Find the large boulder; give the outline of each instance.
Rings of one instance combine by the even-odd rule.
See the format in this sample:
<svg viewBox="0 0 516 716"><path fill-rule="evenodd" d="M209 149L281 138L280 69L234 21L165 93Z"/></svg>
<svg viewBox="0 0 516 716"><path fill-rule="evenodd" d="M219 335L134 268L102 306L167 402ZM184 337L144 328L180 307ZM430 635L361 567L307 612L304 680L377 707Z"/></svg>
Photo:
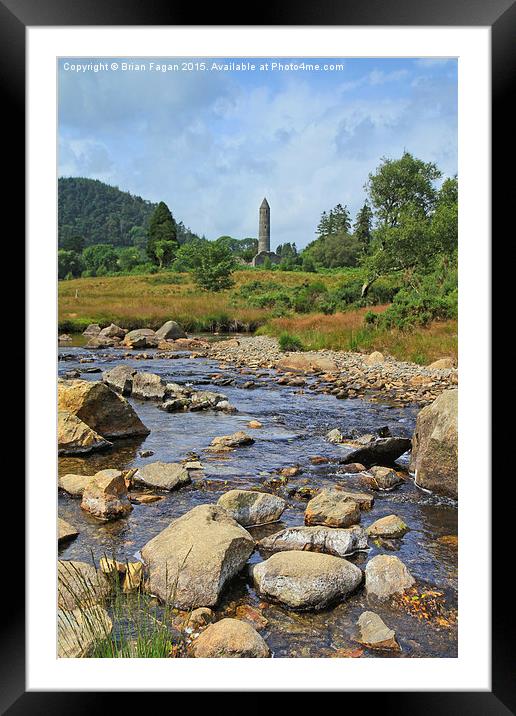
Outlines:
<svg viewBox="0 0 516 716"><path fill-rule="evenodd" d="M400 647L396 639L395 632L386 625L378 614L371 611L365 611L360 616L357 623L359 634L357 640L358 642L371 649L391 651L401 651Z"/></svg>
<svg viewBox="0 0 516 716"><path fill-rule="evenodd" d="M86 348L99 349L115 347L119 346L121 341L117 338L104 337L99 335L91 337L85 346Z"/></svg>
<svg viewBox="0 0 516 716"><path fill-rule="evenodd" d="M361 492L351 491L336 484L335 488L343 498L356 503L362 511L367 511L372 509L374 502L374 495L366 492Z"/></svg>
<svg viewBox="0 0 516 716"><path fill-rule="evenodd" d="M78 417L72 413L66 410L59 410L57 430L58 438L58 455L72 455L85 453L110 447L113 444L107 440L90 427Z"/></svg>
<svg viewBox="0 0 516 716"><path fill-rule="evenodd" d="M83 331L83 335L86 336L92 337L97 336L100 334L101 330L100 326L97 324L89 324L85 330Z"/></svg>
<svg viewBox="0 0 516 716"><path fill-rule="evenodd" d="M123 364L120 364L102 373L102 379L111 389L124 396L130 395L132 391L133 376L135 375L136 371L135 369Z"/></svg>
<svg viewBox="0 0 516 716"><path fill-rule="evenodd" d="M331 527L347 527L356 524L360 521L360 510L358 504L348 498L346 494L336 490L327 489L329 490L323 490L308 502L305 513L305 525L323 525Z"/></svg>
<svg viewBox="0 0 516 716"><path fill-rule="evenodd" d="M157 347L160 339L156 336L155 332L150 329L137 329L131 331L126 334L123 341L123 345L132 348L150 348Z"/></svg>
<svg viewBox="0 0 516 716"><path fill-rule="evenodd" d="M278 602L296 610L321 609L343 598L358 587L362 579L362 571L349 561L331 555L300 551L286 551L276 553L266 560L254 566L252 572L254 582L259 593L269 601Z"/></svg>
<svg viewBox="0 0 516 716"><path fill-rule="evenodd" d="M122 472L114 469L107 469L99 472L86 484L82 495L81 508L96 518L105 521L113 520L127 516L133 508L128 498L126 484Z"/></svg>
<svg viewBox="0 0 516 716"><path fill-rule="evenodd" d="M202 606L215 606L226 583L243 568L254 549L254 540L248 532L229 516L225 510L215 505L199 505L173 522L142 548L141 555L149 571L147 590L161 599L183 609L192 609Z"/></svg>
<svg viewBox="0 0 516 716"><path fill-rule="evenodd" d="M77 529L63 519L58 516L58 543L69 540L78 536L79 533Z"/></svg>
<svg viewBox="0 0 516 716"><path fill-rule="evenodd" d="M134 481L143 485L170 491L192 482L188 470L180 463L167 463L158 461L147 464L139 468L133 477Z"/></svg>
<svg viewBox="0 0 516 716"><path fill-rule="evenodd" d="M112 323L111 324L101 329L98 335L99 338L112 339L122 340L127 332L127 331L116 324Z"/></svg>
<svg viewBox="0 0 516 716"><path fill-rule="evenodd" d="M125 335L126 331L112 322L110 325L102 329L98 334L98 338L110 338L123 339Z"/></svg>
<svg viewBox="0 0 516 716"><path fill-rule="evenodd" d="M231 618L224 618L206 628L194 641L190 651L192 656L198 658L265 658L270 657L270 650L265 641L255 629L247 622Z"/></svg>
<svg viewBox="0 0 516 716"><path fill-rule="evenodd" d="M58 478L58 487L73 497L82 497L85 487L95 476L93 475L66 474Z"/></svg>
<svg viewBox="0 0 516 716"><path fill-rule="evenodd" d="M170 320L165 323L156 331L155 335L161 340L174 340L184 338L188 338L186 334L177 322Z"/></svg>
<svg viewBox="0 0 516 716"><path fill-rule="evenodd" d="M140 419L127 400L100 381L72 380L58 382L58 408L69 412L76 416L90 427L101 435L108 438L118 438L132 436L146 435L150 432Z"/></svg>
<svg viewBox="0 0 516 716"><path fill-rule="evenodd" d="M326 373L330 373L337 370L337 365L333 360L322 356L306 353L293 353L281 359L276 363L276 368L281 370L288 371L315 372L322 371Z"/></svg>
<svg viewBox="0 0 516 716"><path fill-rule="evenodd" d="M137 372L134 376L132 382L132 397L142 400L153 400L162 401L165 395L166 385L159 375L147 372Z"/></svg>
<svg viewBox="0 0 516 716"><path fill-rule="evenodd" d="M383 599L397 593L402 593L416 582L403 562L395 556L387 555L377 555L368 562L365 569L365 585L367 594Z"/></svg>
<svg viewBox="0 0 516 716"><path fill-rule="evenodd" d="M442 358L435 361L428 365L428 368L433 370L454 369L454 363L453 359L449 358Z"/></svg>
<svg viewBox="0 0 516 716"><path fill-rule="evenodd" d="M324 553L340 557L345 557L359 550L367 549L367 534L360 526L354 526L348 529L344 529L321 526L308 527L304 526L297 527L289 527L279 532L264 538L258 542L258 547L268 552L291 551L299 550Z"/></svg>
<svg viewBox="0 0 516 716"><path fill-rule="evenodd" d="M384 357L382 353L378 351L375 351L370 354L367 357L364 361L366 365L371 366L380 364L384 362Z"/></svg>
<svg viewBox="0 0 516 716"><path fill-rule="evenodd" d="M88 563L77 561L58 560L58 608L66 610L72 610L102 603L109 595L112 586L107 576Z"/></svg>
<svg viewBox="0 0 516 716"><path fill-rule="evenodd" d="M421 487L443 495L457 498L458 494L458 389L444 391L432 404L422 409L417 416L410 467L411 471L415 473L416 483Z"/></svg>
<svg viewBox="0 0 516 716"><path fill-rule="evenodd" d="M357 462L369 467L373 465L390 465L398 458L406 452L411 449L411 439L400 437L387 437L374 439L368 444L353 450L344 458L343 463L353 463Z"/></svg>
<svg viewBox="0 0 516 716"><path fill-rule="evenodd" d="M287 506L286 501L278 496L263 492L235 489L227 492L220 497L217 504L222 507L240 524L244 526L253 526L277 521Z"/></svg>
<svg viewBox="0 0 516 716"><path fill-rule="evenodd" d="M57 620L58 632L58 658L80 658L87 657L91 652L94 646L110 636L112 629L112 622L107 612L103 607L97 605L87 608L74 609L70 611L58 610Z"/></svg>

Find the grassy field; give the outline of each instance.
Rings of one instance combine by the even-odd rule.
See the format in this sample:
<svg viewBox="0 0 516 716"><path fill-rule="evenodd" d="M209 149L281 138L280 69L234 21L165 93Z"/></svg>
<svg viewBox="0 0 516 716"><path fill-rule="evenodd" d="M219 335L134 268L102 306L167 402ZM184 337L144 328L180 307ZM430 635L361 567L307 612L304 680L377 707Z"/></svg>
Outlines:
<svg viewBox="0 0 516 716"><path fill-rule="evenodd" d="M457 320L435 322L428 327L408 333L397 330L381 330L363 325L366 311L382 312L387 306L370 307L332 315L314 314L273 319L259 329L259 333L277 336L287 333L300 340L305 350L327 349L366 352L377 350L401 360L413 362L424 365L443 357L450 357L457 361Z"/></svg>
<svg viewBox="0 0 516 716"><path fill-rule="evenodd" d="M327 348L339 350L369 351L378 349L399 359L425 364L442 357L457 358L457 321L436 322L427 328L408 333L392 330L381 330L364 326L364 315L369 309L380 313L386 306L377 306L327 315L320 313L296 314L276 318L270 307L251 307L241 289L251 281L272 282L286 289L316 281L331 289L349 280L356 280L356 272L352 270L339 274L315 274L296 272L258 271L245 270L234 273L235 285L231 290L219 293L208 293L197 288L188 274L161 273L150 275L120 276L97 278L84 278L59 282L59 332L80 332L90 323L105 325L113 322L127 328L147 327L156 329L166 320L177 320L188 332L239 331L253 331L276 336L286 332L298 338L307 350Z"/></svg>

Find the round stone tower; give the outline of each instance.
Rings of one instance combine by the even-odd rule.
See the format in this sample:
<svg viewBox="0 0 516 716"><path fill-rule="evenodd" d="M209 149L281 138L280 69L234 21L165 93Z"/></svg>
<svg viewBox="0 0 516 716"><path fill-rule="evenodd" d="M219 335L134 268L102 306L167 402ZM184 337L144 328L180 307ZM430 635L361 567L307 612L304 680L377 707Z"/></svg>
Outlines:
<svg viewBox="0 0 516 716"><path fill-rule="evenodd" d="M266 198L264 198L259 210L259 226L258 253L265 252L270 252L270 208Z"/></svg>

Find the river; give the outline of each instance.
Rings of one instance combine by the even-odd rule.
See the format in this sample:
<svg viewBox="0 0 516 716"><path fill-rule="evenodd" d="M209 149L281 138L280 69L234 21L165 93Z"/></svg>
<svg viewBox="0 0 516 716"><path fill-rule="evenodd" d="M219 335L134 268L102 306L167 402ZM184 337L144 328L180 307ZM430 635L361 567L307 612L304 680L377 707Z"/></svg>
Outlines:
<svg viewBox="0 0 516 716"><path fill-rule="evenodd" d="M161 375L167 382L188 383L196 388L222 391L239 411L232 414L213 411L169 413L159 410L155 403L129 400L151 433L144 439L116 441L112 450L81 457L59 457L59 473L93 474L103 468L129 469L155 460L177 462L192 452L198 454L204 466L204 481L165 495L160 502L135 506L128 518L100 524L80 509L80 501L58 492L58 514L79 529L79 537L59 548L59 558L88 561L106 554L133 561L142 546L176 518L198 504L214 503L227 489L256 487L279 469L299 464L303 472L286 486L306 483L317 487L336 483L363 490L356 475L345 475L336 460L347 452L343 446L330 444L324 437L331 428L368 433L387 425L393 435L412 436L418 408L413 406L400 407L357 399L337 400L332 396L275 384L275 372L262 370L249 375L203 358L193 359L186 354L178 359L123 360L124 364ZM403 651L393 654L365 650L362 657L452 657L457 655L457 626L434 618L422 618L405 609L388 604L371 607L362 588L343 603L322 612L299 614L271 604L262 609L269 625L261 632L275 657L328 657L341 650L357 648L353 640L357 618L362 611L373 608L395 632ZM376 493L373 510L362 513L361 525L366 527L381 516L396 513L411 529L402 539L376 544L370 540L370 550L349 558L364 569L366 561L378 553L397 554L417 580L418 591L435 590L446 610L456 610L457 599L457 504L422 491L409 478L402 486L390 492ZM59 375L76 368L83 379L100 380L100 373L84 373L93 368L109 369L121 361L116 350L85 351L83 347L60 347ZM230 616L241 603L256 606L261 602L245 571L228 586L215 612ZM279 523L248 530L257 539L291 525L302 525L306 502L281 493L290 502ZM243 429L254 437L255 444L221 455L204 452L214 437L232 433ZM222 373L234 383L223 387L213 386L210 376ZM309 459L315 455L330 458L330 463L314 466ZM264 427L253 431L246 426L251 419L260 421ZM249 560L252 564L266 557L255 551ZM241 388L251 378L259 385L253 389ZM139 457L141 449L155 451L151 458ZM407 469L407 455L398 462ZM83 357L93 358L93 362L81 363Z"/></svg>

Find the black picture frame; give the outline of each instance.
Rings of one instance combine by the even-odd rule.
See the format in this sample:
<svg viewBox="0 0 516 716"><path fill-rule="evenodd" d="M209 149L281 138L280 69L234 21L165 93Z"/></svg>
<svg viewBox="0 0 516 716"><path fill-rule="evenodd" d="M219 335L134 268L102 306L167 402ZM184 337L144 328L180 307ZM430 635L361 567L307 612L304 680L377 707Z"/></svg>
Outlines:
<svg viewBox="0 0 516 716"><path fill-rule="evenodd" d="M16 218L16 241L23 261L24 248L19 239L24 215L25 177L24 166L25 124L25 31L28 26L204 25L425 26L490 26L492 35L492 236L500 235L505 221L507 228L515 182L504 181L504 168L509 164L514 172L514 115L509 110L511 81L516 75L516 5L514 0L436 0L426 3L403 0L318 1L286 0L280 4L262 5L254 18L245 4L228 2L204 6L199 24L200 6L174 4L168 0L81 0L0 0L0 83L3 99L4 141L4 170L9 176L3 193L5 204ZM366 708L377 706L387 713L416 713L420 716L454 713L492 715L515 713L513 640L509 635L514 622L511 595L507 595L507 565L503 566L504 555L493 552L493 604L499 593L506 607L492 609L492 692L368 692ZM25 692L25 613L23 596L24 568L20 560L10 561L3 579L16 586L16 597L9 596L2 622L0 652L0 709L14 716L32 714L89 713L97 707L98 694L91 692ZM493 483L492 502L496 509L496 518L493 522L492 545L502 544L502 525L509 523L510 502L495 479ZM103 693L103 708L119 707L120 693ZM363 695L351 692L346 694L345 706L349 709L350 699L363 702ZM131 706L138 708L142 693L131 693ZM17 553L22 554L23 540L21 533L17 535ZM15 401L21 402L18 388Z"/></svg>

